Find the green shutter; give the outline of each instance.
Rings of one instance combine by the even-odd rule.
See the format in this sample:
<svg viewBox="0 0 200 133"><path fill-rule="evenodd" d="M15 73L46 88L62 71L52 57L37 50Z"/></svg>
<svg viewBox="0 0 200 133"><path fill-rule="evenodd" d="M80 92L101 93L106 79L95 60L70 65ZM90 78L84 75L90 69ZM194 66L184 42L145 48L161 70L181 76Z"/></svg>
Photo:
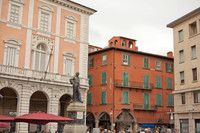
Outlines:
<svg viewBox="0 0 200 133"><path fill-rule="evenodd" d="M123 86L128 87L129 77L129 72L123 72L122 79L123 77L122 81L123 79Z"/></svg>
<svg viewBox="0 0 200 133"><path fill-rule="evenodd" d="M92 67L94 67L94 58L92 58L91 63L92 61L91 65L92 63Z"/></svg>
<svg viewBox="0 0 200 133"><path fill-rule="evenodd" d="M143 60L143 67L145 68L149 68L149 58L144 57Z"/></svg>
<svg viewBox="0 0 200 133"><path fill-rule="evenodd" d="M88 97L87 104L92 104L92 93L88 93Z"/></svg>
<svg viewBox="0 0 200 133"><path fill-rule="evenodd" d="M144 102L143 100L144 106L144 108L147 109L149 108L149 94L148 93L144 93L144 100L143 98Z"/></svg>
<svg viewBox="0 0 200 133"><path fill-rule="evenodd" d="M124 104L128 104L129 102L129 92L127 91L123 91L123 102Z"/></svg>
<svg viewBox="0 0 200 133"><path fill-rule="evenodd" d="M107 82L107 72L102 72L102 84L106 84Z"/></svg>
<svg viewBox="0 0 200 133"><path fill-rule="evenodd" d="M143 81L144 87L145 89L149 89L149 75L143 75Z"/></svg>
<svg viewBox="0 0 200 133"><path fill-rule="evenodd" d="M162 104L162 95L160 94L156 94L156 105L161 106Z"/></svg>
<svg viewBox="0 0 200 133"><path fill-rule="evenodd" d="M161 88L161 77L160 76L156 76L156 88Z"/></svg>
<svg viewBox="0 0 200 133"><path fill-rule="evenodd" d="M128 55L128 64L130 67L130 55Z"/></svg>
<svg viewBox="0 0 200 133"><path fill-rule="evenodd" d="M101 103L104 104L106 103L106 91L102 91L101 94Z"/></svg>
<svg viewBox="0 0 200 133"><path fill-rule="evenodd" d="M167 99L168 103L167 105L169 106L173 106L173 98L171 94L169 95L167 95Z"/></svg>
<svg viewBox="0 0 200 133"><path fill-rule="evenodd" d="M166 72L168 72L168 62L166 62Z"/></svg>
<svg viewBox="0 0 200 133"><path fill-rule="evenodd" d="M167 89L172 89L172 78L167 78Z"/></svg>
<svg viewBox="0 0 200 133"><path fill-rule="evenodd" d="M169 64L171 65L171 72L173 72L173 63Z"/></svg>
<svg viewBox="0 0 200 133"><path fill-rule="evenodd" d="M88 75L89 83L90 87L92 85L93 81L93 75L91 74L92 75Z"/></svg>

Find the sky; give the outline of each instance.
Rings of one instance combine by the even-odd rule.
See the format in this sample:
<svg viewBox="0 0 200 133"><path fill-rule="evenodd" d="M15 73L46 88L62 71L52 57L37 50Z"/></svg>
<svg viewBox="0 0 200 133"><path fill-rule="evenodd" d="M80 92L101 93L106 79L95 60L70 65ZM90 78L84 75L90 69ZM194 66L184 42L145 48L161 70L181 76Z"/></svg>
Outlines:
<svg viewBox="0 0 200 133"><path fill-rule="evenodd" d="M105 47L108 45L108 41L114 36L121 36L137 40L135 45L138 46L139 51L163 55L166 55L168 51L173 51L173 31L171 28L167 28L166 25L199 7L200 7L200 0L71 0L91 8L97 10L97 12L90 16L89 27L89 44L100 47Z"/></svg>

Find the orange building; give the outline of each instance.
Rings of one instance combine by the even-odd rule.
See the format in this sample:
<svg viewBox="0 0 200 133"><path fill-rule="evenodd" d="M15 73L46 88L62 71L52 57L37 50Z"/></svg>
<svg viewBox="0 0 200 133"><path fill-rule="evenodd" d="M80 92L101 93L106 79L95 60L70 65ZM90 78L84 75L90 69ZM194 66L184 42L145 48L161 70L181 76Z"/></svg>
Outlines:
<svg viewBox="0 0 200 133"><path fill-rule="evenodd" d="M159 125L170 126L170 116L169 118L170 111L173 111L173 99L172 92L174 88L173 77L174 79L173 68L173 53L168 51L167 56L158 55L139 51L136 45L136 40L123 37L114 37L109 40L109 47L89 53L88 70L88 75L90 88L88 92L87 109L87 126L99 128L121 130L129 127L136 131L140 127L154 127Z"/></svg>

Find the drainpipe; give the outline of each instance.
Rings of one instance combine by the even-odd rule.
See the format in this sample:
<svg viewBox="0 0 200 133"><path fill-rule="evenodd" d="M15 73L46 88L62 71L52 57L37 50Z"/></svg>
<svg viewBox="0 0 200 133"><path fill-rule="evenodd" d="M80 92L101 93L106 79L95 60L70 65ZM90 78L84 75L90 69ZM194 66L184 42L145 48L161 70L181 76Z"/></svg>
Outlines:
<svg viewBox="0 0 200 133"><path fill-rule="evenodd" d="M114 118L115 120L114 116L115 112L114 113L115 107L115 103L114 105L115 101L115 49L114 47L113 58L113 118L112 122L113 120L112 125L113 130L114 128L113 123L114 125Z"/></svg>

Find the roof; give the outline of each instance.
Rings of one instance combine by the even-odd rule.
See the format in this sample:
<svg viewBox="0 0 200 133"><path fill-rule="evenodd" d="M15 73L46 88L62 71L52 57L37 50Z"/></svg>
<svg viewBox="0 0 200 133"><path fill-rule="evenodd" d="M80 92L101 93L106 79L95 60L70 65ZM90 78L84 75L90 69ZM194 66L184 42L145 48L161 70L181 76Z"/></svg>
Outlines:
<svg viewBox="0 0 200 133"><path fill-rule="evenodd" d="M114 46L110 47L104 48L103 49L89 53L88 55L91 56L89 55L94 55L100 53L107 52L105 51L115 50L127 52L132 53L139 54L143 55L156 57L161 58L172 60L175 60L173 59L175 58L166 56L155 54L150 53L139 51L137 51L129 49L122 48L118 47L112 47Z"/></svg>
<svg viewBox="0 0 200 133"><path fill-rule="evenodd" d="M121 36L113 36L110 40L114 38L121 38L129 40L137 41L137 40L125 37Z"/></svg>
<svg viewBox="0 0 200 133"><path fill-rule="evenodd" d="M172 22L167 25L167 27L172 28L178 24L179 24L184 21L200 13L200 7L196 9L183 16Z"/></svg>

